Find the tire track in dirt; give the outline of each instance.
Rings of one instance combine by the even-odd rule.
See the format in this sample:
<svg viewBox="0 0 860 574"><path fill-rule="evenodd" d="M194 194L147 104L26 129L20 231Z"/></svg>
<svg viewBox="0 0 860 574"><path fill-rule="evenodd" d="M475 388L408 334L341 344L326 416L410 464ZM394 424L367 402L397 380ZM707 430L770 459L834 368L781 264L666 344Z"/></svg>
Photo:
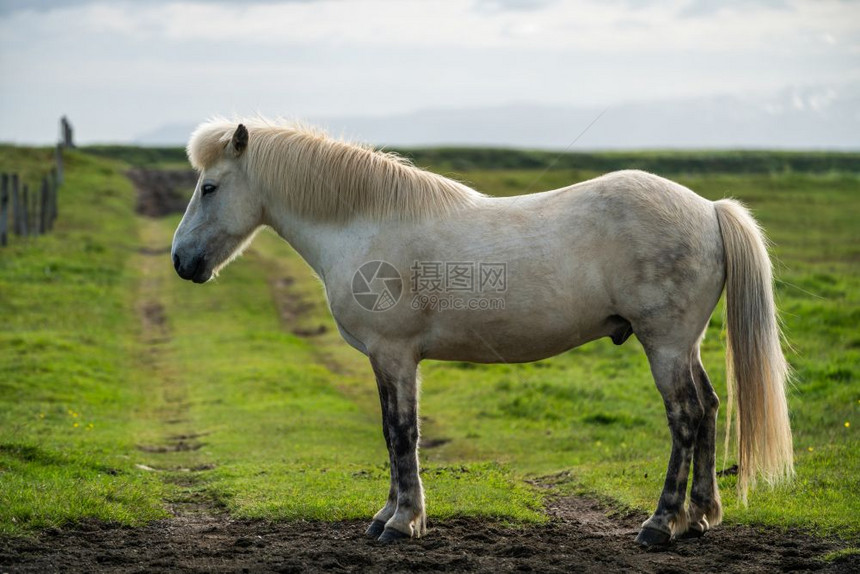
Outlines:
<svg viewBox="0 0 860 574"><path fill-rule="evenodd" d="M159 478L171 485L169 498L164 502L173 517L162 524L169 541L198 538L227 520L224 508L204 489L205 472L216 467L212 462L199 462L201 457L193 454L205 447L211 433L197 428L191 410L191 399L188 387L174 365L171 348L172 336L169 319L162 297L162 282L173 278L166 250L158 244L163 240L159 224L149 220L143 220L141 233L144 245L138 252L139 268L142 276L138 297L138 313L140 318L142 355L147 378L152 382L157 397L152 415L160 434L149 441L137 445L138 452L146 453L149 464L137 464L139 469L159 473Z"/></svg>
<svg viewBox="0 0 860 574"><path fill-rule="evenodd" d="M151 217L158 217L174 213L182 213L188 201L188 195L184 190L193 189L199 175L192 169L174 169L170 170L156 169L135 168L128 171L126 175L133 183L138 193L135 209L139 214Z"/></svg>

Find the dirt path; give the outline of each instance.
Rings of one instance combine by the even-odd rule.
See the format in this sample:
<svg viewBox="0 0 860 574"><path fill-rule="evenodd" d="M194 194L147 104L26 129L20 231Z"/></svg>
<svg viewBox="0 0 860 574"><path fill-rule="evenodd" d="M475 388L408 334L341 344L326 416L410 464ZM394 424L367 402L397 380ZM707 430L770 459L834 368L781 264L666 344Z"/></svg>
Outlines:
<svg viewBox="0 0 860 574"><path fill-rule="evenodd" d="M151 220L142 220L141 231L144 248L139 251L139 268L142 275L138 297L138 309L141 325L141 340L143 351L143 368L157 395L151 415L156 421L154 428L160 429L160 434L149 441L137 445L138 450L149 455L151 463L137 467L160 474L160 478L171 485L171 497L164 502L173 517L163 524L164 544L168 547L198 538L200 533L209 532L225 521L224 511L201 485L202 474L216 466L196 453L203 447L210 433L197 427L190 411L189 391L181 376L174 371L169 345L172 339L171 328L161 296L161 287L169 248L160 247L158 243L164 241L159 225Z"/></svg>
<svg viewBox="0 0 860 574"><path fill-rule="evenodd" d="M134 168L128 171L126 175L136 187L137 193L136 211L140 214L151 217L157 217L174 213L183 213L188 201L188 190L194 188L197 180L197 173L190 169L161 170L155 169Z"/></svg>
<svg viewBox="0 0 860 574"><path fill-rule="evenodd" d="M840 545L795 532L781 533L771 529L740 527L721 527L700 540L678 542L659 552L640 551L632 541L642 515L608 517L605 508L592 500L577 497L557 499L548 508L552 521L541 527L515 528L493 521L464 518L433 523L427 537L387 547L363 537L364 522L300 522L278 523L236 521L222 515L180 513L177 517L137 529L111 528L89 523L73 529L48 532L29 542L0 542L0 561L6 572L286 572L646 572L661 573L718 572L859 572L859 556L824 563L820 557Z"/></svg>

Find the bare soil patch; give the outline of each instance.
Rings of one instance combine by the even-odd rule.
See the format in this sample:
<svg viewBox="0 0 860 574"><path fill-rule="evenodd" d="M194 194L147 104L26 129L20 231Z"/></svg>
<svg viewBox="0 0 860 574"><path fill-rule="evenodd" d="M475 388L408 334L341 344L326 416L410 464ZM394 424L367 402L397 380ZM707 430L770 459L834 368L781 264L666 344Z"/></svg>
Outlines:
<svg viewBox="0 0 860 574"><path fill-rule="evenodd" d="M309 319L310 312L314 309L314 304L305 299L295 288L295 278L288 276L284 276L269 280L269 284L273 300L277 308L279 317L283 327L299 337L308 338L316 337L325 334L328 330L326 325Z"/></svg>
<svg viewBox="0 0 860 574"><path fill-rule="evenodd" d="M163 306L160 302L149 300L140 304L139 312L142 323L142 327L145 333L150 336L149 343L152 339L151 335L153 331L158 331L158 337L164 337L167 335L165 311Z"/></svg>
<svg viewBox="0 0 860 574"><path fill-rule="evenodd" d="M452 439L444 437L434 438L430 438L420 437L419 442L420 448L425 449L431 449L440 447L451 442Z"/></svg>
<svg viewBox="0 0 860 574"><path fill-rule="evenodd" d="M828 563L820 558L826 553L845 546L846 542L815 538L801 532L733 526L717 528L701 539L676 542L661 551L642 551L633 542L642 515L610 515L605 507L591 498L562 497L550 504L551 523L543 526L513 527L494 520L466 518L432 522L428 536L389 547L363 537L364 522L269 522L232 520L207 501L188 498L174 506L177 517L140 528L119 528L97 523L84 523L68 529L47 531L31 539L0 539L0 564L3 572L286 572L631 572L676 573L699 572L860 572L860 556L850 556Z"/></svg>
<svg viewBox="0 0 860 574"><path fill-rule="evenodd" d="M197 174L192 170L169 170L136 168L128 171L126 175L133 183L137 191L137 198L136 209L139 214L151 217L159 217L175 213L183 213L188 202L189 192L196 186Z"/></svg>
<svg viewBox="0 0 860 574"><path fill-rule="evenodd" d="M183 452L199 450L207 443L197 442L190 442L182 440L178 440L168 444L150 445L140 444L142 445L137 445L137 449L143 452L154 453Z"/></svg>
<svg viewBox="0 0 860 574"><path fill-rule="evenodd" d="M137 252L143 255L150 256L157 256L169 254L171 251L171 246L169 245L159 247L138 247Z"/></svg>

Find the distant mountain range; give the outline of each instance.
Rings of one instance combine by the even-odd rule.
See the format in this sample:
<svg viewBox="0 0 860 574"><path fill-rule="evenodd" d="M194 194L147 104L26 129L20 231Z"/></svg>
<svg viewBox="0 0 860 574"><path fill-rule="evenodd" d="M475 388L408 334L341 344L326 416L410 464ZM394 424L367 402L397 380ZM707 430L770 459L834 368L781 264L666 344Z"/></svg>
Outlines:
<svg viewBox="0 0 860 574"><path fill-rule="evenodd" d="M726 148L806 149L860 149L860 86L840 89L824 88L789 89L769 97L726 96L617 105L606 108L551 106L525 103L475 108L420 110L412 113L386 116L354 116L307 118L310 123L325 127L332 135L342 135L352 140L402 147L435 146L482 146L548 149L573 149ZM141 145L184 145L195 124L168 125L140 135L134 141ZM593 122L592 126L574 141Z"/></svg>

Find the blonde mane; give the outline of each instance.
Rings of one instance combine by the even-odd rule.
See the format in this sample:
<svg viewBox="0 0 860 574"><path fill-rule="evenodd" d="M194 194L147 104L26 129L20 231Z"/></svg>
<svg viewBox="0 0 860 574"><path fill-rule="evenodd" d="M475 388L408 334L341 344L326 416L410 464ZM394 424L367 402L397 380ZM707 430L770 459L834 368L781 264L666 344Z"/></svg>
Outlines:
<svg viewBox="0 0 860 574"><path fill-rule="evenodd" d="M215 119L200 125L191 136L187 149L188 157L195 170L201 171L212 166L224 157L224 151L239 123L245 124L249 132L248 147L240 159L253 186L275 199L281 198L293 212L318 220L344 221L361 215L376 220L389 218L418 219L447 213L475 204L483 195L461 183L418 168L396 154L330 137L320 130L298 124L275 123L262 119L223 120Z"/></svg>

